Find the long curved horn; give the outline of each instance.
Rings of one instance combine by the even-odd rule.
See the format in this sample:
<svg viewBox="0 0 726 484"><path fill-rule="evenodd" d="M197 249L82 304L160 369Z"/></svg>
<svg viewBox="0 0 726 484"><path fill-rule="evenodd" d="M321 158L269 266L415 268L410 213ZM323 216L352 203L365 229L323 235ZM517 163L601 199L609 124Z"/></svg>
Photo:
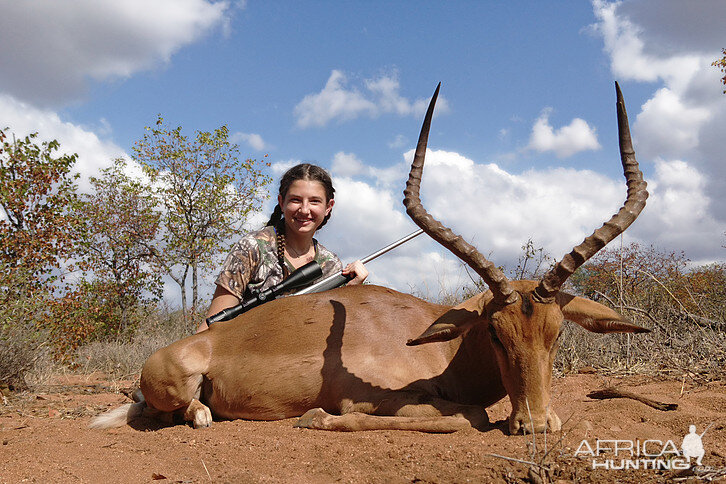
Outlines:
<svg viewBox="0 0 726 484"><path fill-rule="evenodd" d="M627 196L623 206L612 218L576 247L559 262L543 277L535 291L536 295L541 299L553 298L570 275L602 248L620 234L632 224L645 206L648 193L646 189L647 185L644 180L634 153L625 106L620 88L616 81L617 105L617 113L621 159L627 186Z"/></svg>
<svg viewBox="0 0 726 484"><path fill-rule="evenodd" d="M479 274L489 287L494 296L494 300L502 304L511 304L517 300L517 296L503 272L490 262L475 248L431 216L422 205L419 195L419 191L432 116L441 84L439 83L429 105L420 134L409 176L404 193L405 197L403 202L411 219L430 236L445 247Z"/></svg>

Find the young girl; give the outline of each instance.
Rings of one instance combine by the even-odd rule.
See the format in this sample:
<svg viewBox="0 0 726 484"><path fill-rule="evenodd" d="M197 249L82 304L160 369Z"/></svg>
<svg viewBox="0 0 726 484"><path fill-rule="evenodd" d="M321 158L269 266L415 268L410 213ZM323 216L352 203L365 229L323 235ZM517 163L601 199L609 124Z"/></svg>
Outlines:
<svg viewBox="0 0 726 484"><path fill-rule="evenodd" d="M206 317L237 305L254 291L263 290L280 283L294 270L314 260L322 266L324 278L342 270L343 274L355 274L349 284L361 284L369 274L361 261L355 261L343 269L340 259L320 244L313 236L329 219L334 203L334 190L330 176L325 170L317 166L305 163L293 167L284 174L280 182L278 204L266 226L261 230L250 233L235 244L223 265L222 270L216 281L217 287ZM198 328L197 333L208 328L204 320Z"/></svg>

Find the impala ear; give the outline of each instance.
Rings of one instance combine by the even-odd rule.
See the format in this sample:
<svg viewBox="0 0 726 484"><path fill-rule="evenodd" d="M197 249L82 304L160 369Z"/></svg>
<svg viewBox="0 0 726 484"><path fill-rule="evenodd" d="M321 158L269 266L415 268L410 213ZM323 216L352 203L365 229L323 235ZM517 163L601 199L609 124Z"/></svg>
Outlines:
<svg viewBox="0 0 726 484"><path fill-rule="evenodd" d="M479 321L482 315L486 302L492 298L491 293L487 292L477 297L470 299L446 312L433 323L418 337L407 341L406 346L413 346L427 343L448 341L456 338L464 334Z"/></svg>
<svg viewBox="0 0 726 484"><path fill-rule="evenodd" d="M414 346L426 343L449 341L467 332L475 321L475 317L469 317L463 319L460 324L448 322L442 322L438 320L434 323L418 337L413 339L409 339L406 343L407 346ZM447 316L455 310L451 310L443 316Z"/></svg>
<svg viewBox="0 0 726 484"><path fill-rule="evenodd" d="M565 319L572 321L591 332L600 333L645 333L650 332L650 330L634 324L615 311L603 305L588 299L571 295L560 291L556 296L556 300L561 309Z"/></svg>

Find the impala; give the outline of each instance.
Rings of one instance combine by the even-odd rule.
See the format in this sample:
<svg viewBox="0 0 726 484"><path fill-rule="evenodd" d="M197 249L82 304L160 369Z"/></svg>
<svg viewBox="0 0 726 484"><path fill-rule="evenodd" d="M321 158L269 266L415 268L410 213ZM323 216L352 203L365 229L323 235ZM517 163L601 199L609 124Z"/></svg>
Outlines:
<svg viewBox="0 0 726 484"><path fill-rule="evenodd" d="M616 84L620 152L627 186L627 197L621 209L552 268L540 281L511 281L480 252L428 214L420 201L419 190L431 120L440 85L436 90L426 113L404 195L407 212L416 224L480 275L490 289L454 307L435 304L390 289L369 285L345 287L326 292L282 298L249 311L228 322L216 323L207 331L187 337L155 352L146 362L141 373L139 401L98 416L90 426L103 428L121 425L141 414L175 414L199 428L211 425L213 418L271 420L301 416L296 426L332 430L405 429L445 433L472 426L484 430L490 425L485 408L508 395L511 403L509 432L559 430L561 423L550 403L551 374L563 320L573 321L585 329L597 333L648 332L604 305L559 290L573 272L623 231L638 217L649 195L633 151L622 93Z"/></svg>

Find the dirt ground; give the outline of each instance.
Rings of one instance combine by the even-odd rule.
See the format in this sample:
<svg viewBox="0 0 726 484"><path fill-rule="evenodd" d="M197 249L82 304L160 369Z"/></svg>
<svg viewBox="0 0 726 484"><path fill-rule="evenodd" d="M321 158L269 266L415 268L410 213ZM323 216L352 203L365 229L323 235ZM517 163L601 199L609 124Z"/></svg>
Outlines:
<svg viewBox="0 0 726 484"><path fill-rule="evenodd" d="M9 395L0 405L0 483L33 482L149 482L155 480L183 483L209 482L394 483L522 482L531 479L529 465L495 456L538 462L541 474L555 482L648 482L726 480L726 383L669 379L641 375L620 377L595 374L579 374L553 380L553 405L563 422L563 432L536 437L536 452L532 448L532 436L507 436L506 419L510 409L507 399L488 409L494 428L483 432L471 429L444 435L399 431L376 431L340 433L293 428L294 419L273 422L237 421L215 422L211 428L196 430L186 425L166 426L141 418L122 428L101 431L87 429L90 417L130 400L120 391L132 387L134 382L109 382L100 375L68 375L56 377L52 383L22 394ZM616 470L592 467L593 458L583 453L574 455L585 439L593 449L599 439L672 441L679 448L691 425L696 425L705 449L702 466L686 471L643 469ZM679 404L676 411L660 411L632 399L596 400L586 397L589 392L612 385L660 402ZM661 444L650 443L647 451L659 453ZM616 464L630 455L619 454Z"/></svg>

